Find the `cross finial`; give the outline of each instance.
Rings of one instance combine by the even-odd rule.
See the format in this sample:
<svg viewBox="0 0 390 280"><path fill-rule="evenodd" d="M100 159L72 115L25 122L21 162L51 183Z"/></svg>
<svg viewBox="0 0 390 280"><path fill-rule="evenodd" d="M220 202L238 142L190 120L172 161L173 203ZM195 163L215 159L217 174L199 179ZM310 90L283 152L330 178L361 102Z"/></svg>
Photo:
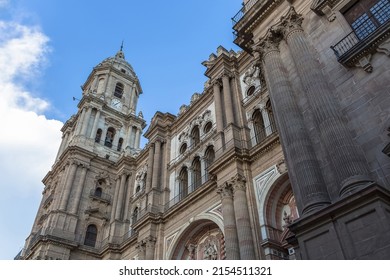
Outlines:
<svg viewBox="0 0 390 280"><path fill-rule="evenodd" d="M122 39L122 45L121 43L120 51L124 50L123 49L123 45L124 41Z"/></svg>

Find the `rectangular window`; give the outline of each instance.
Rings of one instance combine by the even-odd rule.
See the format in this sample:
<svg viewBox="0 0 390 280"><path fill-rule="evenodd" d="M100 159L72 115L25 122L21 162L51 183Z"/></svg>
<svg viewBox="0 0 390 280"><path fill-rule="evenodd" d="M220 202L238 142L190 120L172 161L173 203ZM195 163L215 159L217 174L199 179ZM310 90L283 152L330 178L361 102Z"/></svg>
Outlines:
<svg viewBox="0 0 390 280"><path fill-rule="evenodd" d="M390 0L359 0L347 10L344 12L344 16L355 32L356 35L359 40L362 40L375 31L378 27L387 22L390 18Z"/></svg>

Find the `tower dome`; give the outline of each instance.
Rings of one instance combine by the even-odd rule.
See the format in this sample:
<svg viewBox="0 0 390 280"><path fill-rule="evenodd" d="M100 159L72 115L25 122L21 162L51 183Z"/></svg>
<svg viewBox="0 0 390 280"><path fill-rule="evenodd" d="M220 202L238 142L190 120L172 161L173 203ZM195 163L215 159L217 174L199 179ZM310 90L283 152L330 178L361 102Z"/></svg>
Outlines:
<svg viewBox="0 0 390 280"><path fill-rule="evenodd" d="M119 51L113 57L109 57L105 59L100 63L96 66L97 68L106 66L113 67L118 70L133 77L133 78L137 78L137 77L133 68L130 63L125 60L125 56L121 46Z"/></svg>

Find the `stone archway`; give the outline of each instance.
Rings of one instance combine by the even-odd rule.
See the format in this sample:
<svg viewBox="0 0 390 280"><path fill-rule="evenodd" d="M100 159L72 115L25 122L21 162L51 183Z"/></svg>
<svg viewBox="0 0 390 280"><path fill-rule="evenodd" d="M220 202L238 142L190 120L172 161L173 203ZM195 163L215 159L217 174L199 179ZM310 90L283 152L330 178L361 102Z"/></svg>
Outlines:
<svg viewBox="0 0 390 280"><path fill-rule="evenodd" d="M298 211L296 206L295 199L288 174L285 169L281 169L280 166L274 166L261 174L254 179L259 213L260 227L263 241L261 244L266 259L287 259L291 258L289 250L291 247L286 240L291 234L288 227L294 220L298 218Z"/></svg>
<svg viewBox="0 0 390 280"><path fill-rule="evenodd" d="M288 226L299 217L298 211L288 174L284 174L284 176L280 176L271 186L266 194L263 208L265 227L267 234L267 238L262 244L267 259L288 259L289 254L288 250L291 246L287 243L286 238L289 237L290 232Z"/></svg>
<svg viewBox="0 0 390 280"><path fill-rule="evenodd" d="M193 222L181 233L172 252L170 259L177 260L221 260L225 259L225 247L224 236L218 225L213 221L205 219L201 219Z"/></svg>

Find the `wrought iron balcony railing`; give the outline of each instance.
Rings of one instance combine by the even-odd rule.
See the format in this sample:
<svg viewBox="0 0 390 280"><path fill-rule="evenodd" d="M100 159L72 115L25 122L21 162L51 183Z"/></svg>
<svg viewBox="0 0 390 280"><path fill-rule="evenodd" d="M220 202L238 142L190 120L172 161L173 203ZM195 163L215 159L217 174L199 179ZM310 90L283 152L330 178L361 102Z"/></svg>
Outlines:
<svg viewBox="0 0 390 280"><path fill-rule="evenodd" d="M369 46L378 34L380 34L384 31L388 30L390 26L390 3L387 1L381 1L370 9L371 14L370 16L366 13L356 20L352 25L353 30L337 43L331 47L339 61L348 56L354 53L355 49L360 49L359 47L365 46Z"/></svg>
<svg viewBox="0 0 390 280"><path fill-rule="evenodd" d="M233 26L237 24L243 17L247 11L255 5L259 0L249 0L237 13L232 19Z"/></svg>

